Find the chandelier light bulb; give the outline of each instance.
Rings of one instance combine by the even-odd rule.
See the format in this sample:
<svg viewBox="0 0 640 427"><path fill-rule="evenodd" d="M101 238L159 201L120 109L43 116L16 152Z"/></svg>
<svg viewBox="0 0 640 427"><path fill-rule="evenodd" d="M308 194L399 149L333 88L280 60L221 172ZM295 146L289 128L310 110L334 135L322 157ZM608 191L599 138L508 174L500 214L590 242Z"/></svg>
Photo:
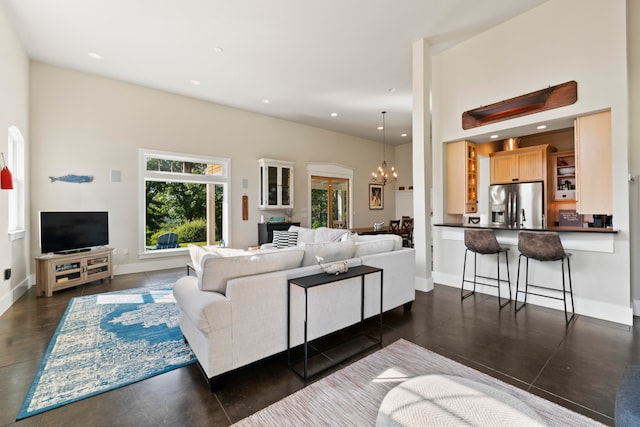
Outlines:
<svg viewBox="0 0 640 427"><path fill-rule="evenodd" d="M372 173L372 182L383 185L383 186L388 183L396 181L398 176L395 170L395 167L392 166L389 172L388 166L386 160L386 134L385 117L386 111L382 111L382 126L377 128L383 131L383 160L381 166L378 166L378 173ZM389 179L389 174L393 175L391 179Z"/></svg>

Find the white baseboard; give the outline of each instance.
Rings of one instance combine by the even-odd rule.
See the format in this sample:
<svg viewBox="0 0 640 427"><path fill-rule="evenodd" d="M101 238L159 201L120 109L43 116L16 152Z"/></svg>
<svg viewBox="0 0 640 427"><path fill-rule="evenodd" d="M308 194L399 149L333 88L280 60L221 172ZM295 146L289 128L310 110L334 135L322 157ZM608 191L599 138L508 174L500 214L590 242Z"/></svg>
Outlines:
<svg viewBox="0 0 640 427"><path fill-rule="evenodd" d="M575 305L575 312L579 314L604 320L626 325L633 325L633 313L639 313L640 305L640 301L634 301L634 308L609 304L601 301L596 301L579 298L574 293ZM526 303L564 311L563 301L529 295ZM461 277L444 273L433 272L433 277L436 283L454 287L460 289ZM476 292L497 296L497 288L478 284L476 288ZM512 281L512 294L515 299L515 286ZM471 285L465 283L465 289ZM505 297L503 288L502 298ZM522 294L520 294L520 300L522 300Z"/></svg>
<svg viewBox="0 0 640 427"><path fill-rule="evenodd" d="M433 290L434 288L434 282L432 277L427 278L417 277L415 279L415 289L420 291L429 292Z"/></svg>
<svg viewBox="0 0 640 427"><path fill-rule="evenodd" d="M114 275L119 275L137 273L167 269L184 267L186 276L186 264L188 261L188 257L182 257L172 258L166 257L168 258L162 258L154 261L146 260L145 262L137 263L132 263L120 265L114 265Z"/></svg>
<svg viewBox="0 0 640 427"><path fill-rule="evenodd" d="M141 263L136 263L120 265L114 265L114 275L118 275L144 272L167 269L184 267L186 276L186 267L187 257L174 258L176 259L167 258L163 258L156 261L148 261ZM35 285L35 274L32 274L10 292L0 299L0 316L11 307L30 287Z"/></svg>
<svg viewBox="0 0 640 427"><path fill-rule="evenodd" d="M11 292L7 293L4 297L0 299L0 316L5 312L28 290L31 285L31 280L29 277L16 286Z"/></svg>

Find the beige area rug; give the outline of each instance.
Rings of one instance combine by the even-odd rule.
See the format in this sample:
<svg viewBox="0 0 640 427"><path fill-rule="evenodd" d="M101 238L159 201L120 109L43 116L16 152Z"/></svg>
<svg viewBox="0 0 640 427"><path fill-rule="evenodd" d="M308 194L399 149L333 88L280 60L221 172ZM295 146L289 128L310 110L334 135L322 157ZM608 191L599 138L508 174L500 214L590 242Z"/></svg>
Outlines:
<svg viewBox="0 0 640 427"><path fill-rule="evenodd" d="M474 384L481 384L481 389L493 389L498 396L510 395L512 400L533 410L537 416L528 424L556 426L602 426L598 422L577 413L432 352L402 339L326 377L240 421L234 426L375 426L381 405L388 402L387 394L397 386L419 376L430 375L461 377ZM458 420L454 425L496 425L495 420L487 423L479 413L479 417L468 416L463 420ZM442 419L425 425L452 425ZM380 418L386 426L391 420L388 413Z"/></svg>

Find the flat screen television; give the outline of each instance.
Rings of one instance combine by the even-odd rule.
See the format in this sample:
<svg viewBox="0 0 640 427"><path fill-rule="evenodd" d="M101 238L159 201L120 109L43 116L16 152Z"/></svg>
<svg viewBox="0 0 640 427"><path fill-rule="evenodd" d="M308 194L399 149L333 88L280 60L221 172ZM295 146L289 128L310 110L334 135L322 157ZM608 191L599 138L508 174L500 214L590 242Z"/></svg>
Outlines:
<svg viewBox="0 0 640 427"><path fill-rule="evenodd" d="M88 250L94 247L107 245L109 243L108 212L97 211L93 212L48 212L40 211L40 245L42 253L70 253Z"/></svg>

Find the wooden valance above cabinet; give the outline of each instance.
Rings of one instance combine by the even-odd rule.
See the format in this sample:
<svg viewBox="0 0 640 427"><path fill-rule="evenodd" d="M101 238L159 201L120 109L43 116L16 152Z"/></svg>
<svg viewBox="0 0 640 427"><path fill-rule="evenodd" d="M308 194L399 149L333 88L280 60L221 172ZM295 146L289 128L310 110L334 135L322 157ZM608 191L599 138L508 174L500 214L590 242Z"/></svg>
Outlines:
<svg viewBox="0 0 640 427"><path fill-rule="evenodd" d="M565 106L573 104L577 101L577 81L570 81L568 82L495 103L464 112L462 115L462 128L465 130L489 124L519 117Z"/></svg>

